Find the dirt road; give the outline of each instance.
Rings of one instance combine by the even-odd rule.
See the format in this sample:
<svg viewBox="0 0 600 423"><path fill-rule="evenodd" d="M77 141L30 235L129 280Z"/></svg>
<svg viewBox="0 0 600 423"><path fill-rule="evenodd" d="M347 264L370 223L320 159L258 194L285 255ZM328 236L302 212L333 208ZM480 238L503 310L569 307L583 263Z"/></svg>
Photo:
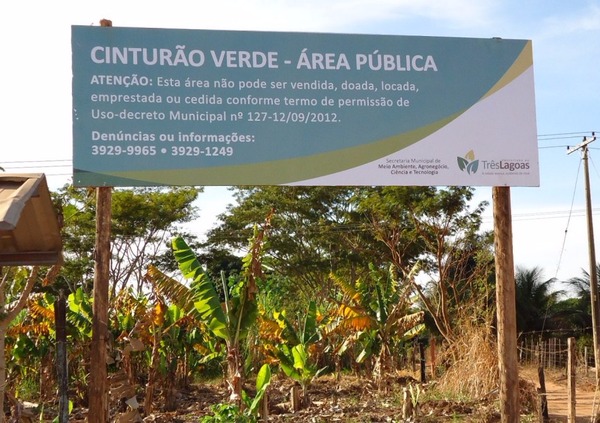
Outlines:
<svg viewBox="0 0 600 423"><path fill-rule="evenodd" d="M568 397L566 371L545 371L546 387L550 422L567 422L568 412ZM592 418L594 411L594 404L597 412L600 410L600 392L596 392L593 377L590 371L590 375L580 374L576 375L576 422L595 422ZM532 382L539 388L539 383L537 372L529 369L520 372L520 377Z"/></svg>

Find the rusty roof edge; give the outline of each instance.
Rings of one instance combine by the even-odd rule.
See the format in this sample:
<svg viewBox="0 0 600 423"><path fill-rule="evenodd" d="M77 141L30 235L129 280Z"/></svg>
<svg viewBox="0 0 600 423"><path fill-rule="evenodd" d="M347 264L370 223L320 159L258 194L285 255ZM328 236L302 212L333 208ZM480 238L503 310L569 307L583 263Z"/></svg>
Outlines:
<svg viewBox="0 0 600 423"><path fill-rule="evenodd" d="M45 174L0 174L0 181L17 182L24 182L10 197L0 201L0 230L14 230L16 227L22 212L29 199L35 194L42 183L46 184Z"/></svg>

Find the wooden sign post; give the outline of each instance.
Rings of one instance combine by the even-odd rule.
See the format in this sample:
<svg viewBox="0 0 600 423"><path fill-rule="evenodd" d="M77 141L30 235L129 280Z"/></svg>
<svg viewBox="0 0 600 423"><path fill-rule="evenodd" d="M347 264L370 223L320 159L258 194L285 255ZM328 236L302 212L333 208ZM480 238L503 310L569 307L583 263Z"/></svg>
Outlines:
<svg viewBox="0 0 600 423"><path fill-rule="evenodd" d="M112 192L110 187L97 187L96 232L95 267L93 297L93 307L92 338L90 360L90 377L88 423L108 423L108 392L107 369L107 353L106 346L108 335L108 286L110 262L111 198Z"/></svg>
<svg viewBox="0 0 600 423"><path fill-rule="evenodd" d="M506 423L518 423L519 417L518 362L516 328L516 288L514 276L514 266L512 242L512 229L510 191L510 187L493 187L494 242L495 250L497 323L498 351L498 357L500 377L500 400L501 422Z"/></svg>

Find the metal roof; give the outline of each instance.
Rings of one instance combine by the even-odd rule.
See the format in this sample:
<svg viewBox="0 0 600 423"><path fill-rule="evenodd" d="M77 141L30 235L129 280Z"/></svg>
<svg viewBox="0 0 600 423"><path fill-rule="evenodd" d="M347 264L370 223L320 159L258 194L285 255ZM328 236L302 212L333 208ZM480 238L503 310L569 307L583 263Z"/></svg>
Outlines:
<svg viewBox="0 0 600 423"><path fill-rule="evenodd" d="M16 174L0 173L0 266L23 265L48 265L57 263L62 253L62 241L60 231L60 227L44 174Z"/></svg>

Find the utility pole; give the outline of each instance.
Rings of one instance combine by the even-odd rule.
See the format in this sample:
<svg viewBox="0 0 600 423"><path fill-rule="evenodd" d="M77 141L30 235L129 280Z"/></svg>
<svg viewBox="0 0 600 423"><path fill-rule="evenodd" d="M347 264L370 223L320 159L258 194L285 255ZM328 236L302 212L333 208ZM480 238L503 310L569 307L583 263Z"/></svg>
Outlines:
<svg viewBox="0 0 600 423"><path fill-rule="evenodd" d="M589 176L588 155L588 145L597 139L594 132L591 138L585 137L579 145L573 148L568 148L568 154L578 150L582 150L582 158L584 166L585 187L588 242L589 269L591 306L593 333L594 350L596 385L600 385L600 353L598 335L598 322L600 309L598 305L598 285L593 226L592 211L591 193Z"/></svg>

